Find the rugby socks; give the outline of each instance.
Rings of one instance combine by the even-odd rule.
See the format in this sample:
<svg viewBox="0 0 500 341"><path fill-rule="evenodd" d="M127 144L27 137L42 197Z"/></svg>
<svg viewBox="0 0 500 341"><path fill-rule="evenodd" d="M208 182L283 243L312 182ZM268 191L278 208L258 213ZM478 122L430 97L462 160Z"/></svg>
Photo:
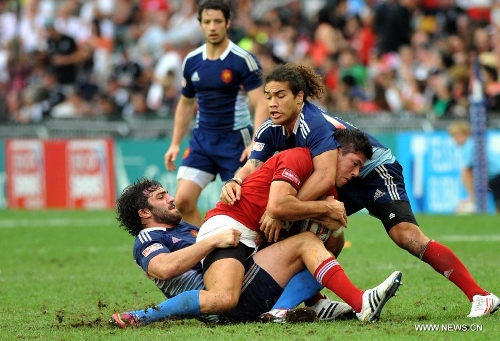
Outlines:
<svg viewBox="0 0 500 341"><path fill-rule="evenodd" d="M481 288L475 281L465 266L455 254L447 247L433 240L428 243L426 248L420 256L421 260L427 263L436 271L441 274L461 289L471 302L473 301L473 295L488 295L489 293Z"/></svg>
<svg viewBox="0 0 500 341"><path fill-rule="evenodd" d="M287 309L292 309L294 308L304 301L312 297L324 288L306 268L293 276L286 285L281 295L275 304L272 309L282 308Z"/></svg>
<svg viewBox="0 0 500 341"><path fill-rule="evenodd" d="M354 285L346 275L343 269L337 261L335 257L330 257L321 263L315 271L314 276L316 277L317 281L321 283L352 307L357 313L361 312L363 291L354 286Z"/></svg>
<svg viewBox="0 0 500 341"><path fill-rule="evenodd" d="M193 290L184 292L161 303L153 307L142 310L133 311L129 312L137 317L141 324L146 324L150 323L171 317L187 317L200 316L199 290Z"/></svg>

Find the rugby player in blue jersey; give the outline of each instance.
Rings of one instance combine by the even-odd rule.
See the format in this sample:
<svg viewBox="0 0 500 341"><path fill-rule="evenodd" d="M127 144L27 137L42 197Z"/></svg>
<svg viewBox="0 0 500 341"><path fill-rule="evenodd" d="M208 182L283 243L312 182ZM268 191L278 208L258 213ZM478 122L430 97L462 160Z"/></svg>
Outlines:
<svg viewBox="0 0 500 341"><path fill-rule="evenodd" d="M331 137L336 129L354 129L352 125L338 118L332 118L309 100L319 99L325 91L325 86L320 76L310 67L299 65L286 64L275 67L265 78L264 93L268 103L269 119L256 130L252 152L246 164L234 176L239 179L244 179L276 152L295 147L306 147L310 149L314 164L314 171L299 192L297 197L302 200L310 200L320 197L323 192L332 185L331 174L335 175L336 151L337 146ZM338 189L339 198L344 204L348 216L364 208L373 216L379 219L384 226L389 237L399 246L428 264L462 290L472 304L468 317L478 317L493 313L500 307L500 299L477 284L465 266L452 250L440 243L427 237L420 229L412 211L405 187L402 168L391 151L372 136L368 134L373 147L373 157L366 162L359 176ZM262 219L261 229L269 240L277 240L283 222L266 214ZM221 201L231 204L242 197L238 182L229 182L222 187ZM328 311L329 303L327 297L319 299L313 307L321 320L323 312ZM343 235L338 238L341 242L329 242L333 254L338 256L343 245ZM301 282L297 281L298 288L290 296L303 293ZM286 287L292 291L293 285L291 281ZM288 295L286 291L282 298L285 302ZM343 212L339 210L339 220ZM282 310L277 317L282 318Z"/></svg>
<svg viewBox="0 0 500 341"><path fill-rule="evenodd" d="M197 206L197 202L202 190L219 174L223 181L231 179L238 168L243 165L250 153L254 129L267 118L267 113L262 88L262 69L256 57L233 43L228 37L228 30L230 26L230 7L222 1L209 0L202 3L198 9L198 19L207 43L188 53L183 62L183 78L182 93L175 112L172 141L164 157L165 166L168 171L176 170L175 162L180 153L180 144L196 115L196 125L193 130L188 149L184 152L182 162L177 173L178 185L176 191L176 203L183 216L184 220L199 227L203 221ZM254 113L253 123L250 107Z"/></svg>

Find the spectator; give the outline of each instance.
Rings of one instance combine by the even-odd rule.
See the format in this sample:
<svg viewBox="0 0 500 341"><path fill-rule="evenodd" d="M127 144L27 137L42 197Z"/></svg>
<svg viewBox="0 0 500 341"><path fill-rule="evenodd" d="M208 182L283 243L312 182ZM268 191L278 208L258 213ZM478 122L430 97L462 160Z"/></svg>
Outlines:
<svg viewBox="0 0 500 341"><path fill-rule="evenodd" d="M117 83L121 87L129 90L133 87L137 87L141 85L140 79L143 73L143 69L139 62L134 59L130 54L130 51L126 48L122 50L121 49L120 58L116 64L110 77L112 77Z"/></svg>
<svg viewBox="0 0 500 341"><path fill-rule="evenodd" d="M417 0L388 0L390 1L380 2L374 7L374 31L377 37L377 44L376 42L377 53L381 55L392 52L397 52L400 46L410 43L410 35L413 30L412 26L412 15L417 5Z"/></svg>
<svg viewBox="0 0 500 341"><path fill-rule="evenodd" d="M80 52L75 40L71 37L58 31L55 27L53 22L50 21L46 23L48 51L49 64L57 76L58 82L64 85L75 85L77 80L78 70L78 66L81 60Z"/></svg>
<svg viewBox="0 0 500 341"><path fill-rule="evenodd" d="M128 120L141 119L145 119L159 117L156 115L156 111L152 110L147 106L146 101L146 96L142 91L138 90L133 90L131 93L130 102L123 108L122 115L124 119Z"/></svg>
<svg viewBox="0 0 500 341"><path fill-rule="evenodd" d="M92 116L92 108L90 104L85 101L83 94L77 87L67 88L66 99L62 102L58 104L53 107L50 114L52 118L63 119L71 119L82 118Z"/></svg>
<svg viewBox="0 0 500 341"><path fill-rule="evenodd" d="M118 121L123 119L120 107L119 107L111 96L104 92L101 92L97 98L96 116L104 119L110 121Z"/></svg>
<svg viewBox="0 0 500 341"><path fill-rule="evenodd" d="M455 142L461 149L461 159L463 162L461 175L462 181L467 193L468 197L459 203L456 209L456 213L472 213L476 211L475 202L475 196L473 172L474 161L473 142L471 138L471 129L469 123L463 120L459 120L452 123L448 128L448 132ZM493 196L497 213L500 213L500 153L493 142L487 140L486 154L487 158L487 168L488 184Z"/></svg>
<svg viewBox="0 0 500 341"><path fill-rule="evenodd" d="M500 112L500 88L499 73L498 69L499 65L498 60L498 56L493 53L489 52L485 52L479 55L479 62L481 66L481 72L483 83L484 92L486 99L487 110L491 111Z"/></svg>

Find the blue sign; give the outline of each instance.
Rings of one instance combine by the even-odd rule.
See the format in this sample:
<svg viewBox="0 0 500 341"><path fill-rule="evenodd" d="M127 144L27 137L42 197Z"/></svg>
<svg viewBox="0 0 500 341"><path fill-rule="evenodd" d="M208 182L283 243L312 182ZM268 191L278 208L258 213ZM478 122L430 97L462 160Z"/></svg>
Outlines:
<svg viewBox="0 0 500 341"><path fill-rule="evenodd" d="M406 187L413 211L417 213L430 213L443 214L454 213L459 202L468 197L461 180L461 173L464 163L460 149L445 130L431 133L397 133L398 150L397 159L402 164ZM494 141L500 136L500 132L488 132L492 135L487 141L494 146ZM488 193L488 211L493 213L493 201L490 193Z"/></svg>

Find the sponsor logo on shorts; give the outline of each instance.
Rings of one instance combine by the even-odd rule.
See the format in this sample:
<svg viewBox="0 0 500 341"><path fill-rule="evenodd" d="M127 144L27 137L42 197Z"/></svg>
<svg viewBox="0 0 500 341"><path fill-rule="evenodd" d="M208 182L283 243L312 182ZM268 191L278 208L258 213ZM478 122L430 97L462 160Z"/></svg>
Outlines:
<svg viewBox="0 0 500 341"><path fill-rule="evenodd" d="M142 255L145 257L147 257L152 253L155 251L159 250L163 248L163 245L159 243L155 243L147 247L147 248L142 251Z"/></svg>
<svg viewBox="0 0 500 341"><path fill-rule="evenodd" d="M293 170L286 168L285 168L282 173L282 176L285 178L290 180L294 183L298 185L300 185L300 179L298 175Z"/></svg>
<svg viewBox="0 0 500 341"><path fill-rule="evenodd" d="M395 218L396 215L394 213L390 213L389 215L389 219L391 219Z"/></svg>

